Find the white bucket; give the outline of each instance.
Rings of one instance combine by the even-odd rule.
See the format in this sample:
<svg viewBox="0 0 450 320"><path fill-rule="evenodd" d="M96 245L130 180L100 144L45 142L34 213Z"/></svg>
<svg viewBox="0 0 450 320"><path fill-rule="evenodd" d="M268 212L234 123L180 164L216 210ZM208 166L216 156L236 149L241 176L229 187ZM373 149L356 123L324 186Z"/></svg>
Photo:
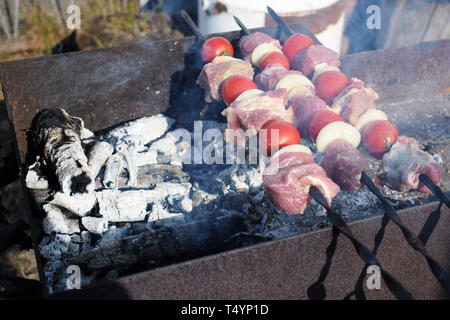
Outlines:
<svg viewBox="0 0 450 320"><path fill-rule="evenodd" d="M315 14L327 14L327 9L335 8L337 4L342 2L342 0L198 0L198 24L200 29L204 34L215 33L238 30L239 28L233 18L234 15L241 19L248 28L257 28L267 26L267 11L266 7L269 6L273 9L286 21L288 16L290 22L295 23L296 18L302 19ZM331 21L315 33L318 40L328 47L340 53L345 19L345 10L341 9L336 21ZM219 13L220 9L225 9L225 11Z"/></svg>

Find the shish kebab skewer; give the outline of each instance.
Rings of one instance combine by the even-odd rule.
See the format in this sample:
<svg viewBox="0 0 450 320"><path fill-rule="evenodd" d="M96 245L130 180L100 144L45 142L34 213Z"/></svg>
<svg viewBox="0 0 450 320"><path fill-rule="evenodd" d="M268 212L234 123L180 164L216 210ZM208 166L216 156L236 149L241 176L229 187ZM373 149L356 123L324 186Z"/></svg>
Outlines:
<svg viewBox="0 0 450 320"><path fill-rule="evenodd" d="M295 162L298 167L296 172L287 170L282 171L298 176L304 185L305 190L297 190L299 193L297 197L291 197L288 199L279 195L274 200L280 207L286 209L292 213L302 213L311 199L311 195L308 193L310 186L314 186L320 189L320 191L331 206L331 200L337 193L339 189L326 175L325 171L321 167L314 163L314 160L309 149L300 145L300 137L296 128L291 124L287 122L281 121L282 125L290 125L297 134L298 139L296 143L300 149L295 152L291 152L292 148L288 150L292 155L288 155L288 159L293 156L298 158L287 161ZM263 94L254 101L247 103L248 107L248 113L261 113L267 110L262 110L265 104L271 103L269 107L276 109L277 105L280 113L285 112L286 92L282 89L267 94ZM222 95L227 105L230 104L226 101L232 102L239 99L242 94L248 94L249 90L244 90L247 88L238 87L239 98L236 96L230 97L230 91L227 91L228 80L234 80L237 78L228 74L228 77L224 76L219 79L221 83L216 86L221 87ZM263 120L280 119L280 115L273 112L263 116ZM233 138L229 137L228 133L237 131L238 130L228 129L225 133L225 137L230 142L238 142ZM281 156L280 152L276 158L277 160L280 155L281 164L286 165L286 155ZM276 184L278 179L283 179L282 175L272 177L272 181ZM256 135L261 128L258 126L252 128ZM262 123L260 114L254 122ZM202 72L211 65L210 63L204 66ZM229 124L231 115L227 115ZM226 66L221 65L221 68L226 70ZM224 111L234 112L229 108ZM253 70L252 66L245 62L246 64ZM270 167L272 171L275 166ZM250 79L246 80L253 83ZM240 82L244 79L238 79ZM251 119L248 123L252 123ZM274 169L274 173L278 170Z"/></svg>
<svg viewBox="0 0 450 320"><path fill-rule="evenodd" d="M323 90L319 93L316 86L316 94L322 93L321 97L333 104L332 108L334 112L340 112L344 118L362 132L362 139L368 152L376 158L383 158L383 163L377 175L377 184L384 184L398 191L407 191L414 186L424 193L430 191L449 207L449 200L441 189L436 184L442 179L439 166L432 156L421 150L422 146L414 139L401 136L397 140L398 132L394 125L388 121L385 113L376 109L373 102L368 104L368 109L355 117L350 114L345 114L346 110L341 110L341 104L345 104L348 94L351 98L352 91L358 95L358 89L369 95L374 95L373 100L378 97L372 89L363 87L363 82L357 79L352 79L352 84L348 79L339 69L325 66L314 71L313 82L318 86L325 87L327 93ZM268 11L275 20L292 39L293 33L269 6ZM417 160L408 167L400 163L405 162L409 163L413 157ZM386 136L383 146L376 141L381 139L382 134ZM383 157L384 149L391 147L394 142L394 146ZM330 86L330 81L333 77L337 84ZM400 178L392 171L398 171L402 174ZM334 87L331 91L329 87Z"/></svg>
<svg viewBox="0 0 450 320"><path fill-rule="evenodd" d="M441 285L446 291L450 293L450 277L438 263L428 253L423 244L407 227L403 225L400 218L389 202L385 198L369 177L362 171L361 178L361 182L367 186L371 192L375 194L381 201L385 210L386 214L401 230L406 240L413 248L421 253L426 259L432 272L439 281ZM281 20L272 9L268 8L269 12L279 23L283 23ZM424 179L433 189L432 180L425 175L420 178ZM292 34L287 26L284 27L289 31L291 36ZM432 192L443 192L439 189ZM444 197L446 196L442 193Z"/></svg>

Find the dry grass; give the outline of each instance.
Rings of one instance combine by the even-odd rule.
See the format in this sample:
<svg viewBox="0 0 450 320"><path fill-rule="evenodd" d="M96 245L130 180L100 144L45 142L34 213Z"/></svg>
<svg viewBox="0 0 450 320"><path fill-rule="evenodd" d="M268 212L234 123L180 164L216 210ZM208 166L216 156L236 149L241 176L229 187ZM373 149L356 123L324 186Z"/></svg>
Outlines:
<svg viewBox="0 0 450 320"><path fill-rule="evenodd" d="M137 37L147 36L151 39L179 38L183 35L176 30L172 30L170 18L161 10L162 6L161 0L159 7L150 12L140 12L138 1L126 1L126 6L122 7L123 1L119 0L104 0L100 1L86 0L81 9L81 29L78 33L78 41L82 49L87 50L121 45ZM50 15L37 0L32 7L21 13L20 36L17 40L0 43L0 61L47 55L51 53L51 48L58 42L67 36L70 32L62 21L53 15Z"/></svg>

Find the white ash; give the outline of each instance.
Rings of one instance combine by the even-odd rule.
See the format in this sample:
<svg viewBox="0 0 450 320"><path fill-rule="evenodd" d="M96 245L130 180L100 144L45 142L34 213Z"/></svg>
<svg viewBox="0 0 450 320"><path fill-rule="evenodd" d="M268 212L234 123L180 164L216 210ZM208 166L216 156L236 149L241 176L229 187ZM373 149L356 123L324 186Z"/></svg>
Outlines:
<svg viewBox="0 0 450 320"><path fill-rule="evenodd" d="M84 228L90 232L96 234L103 234L108 228L108 220L104 218L92 217L84 217L82 218L81 219L81 223Z"/></svg>
<svg viewBox="0 0 450 320"><path fill-rule="evenodd" d="M123 192L119 190L103 190L98 192L97 196L99 205L99 212L101 216L107 220L112 222L135 221L141 221L145 220L147 204L147 199L145 194L146 190L131 190Z"/></svg>
<svg viewBox="0 0 450 320"><path fill-rule="evenodd" d="M166 210L161 203L155 203L152 208L152 210L148 218L147 223L148 221L147 228L151 229L156 226L169 225L175 223L183 223L186 221L185 217L183 213L172 213Z"/></svg>
<svg viewBox="0 0 450 320"><path fill-rule="evenodd" d="M41 174L41 173L39 161L38 159L37 161L28 167L27 175L26 176L25 181L27 188L44 190L49 189L49 183L46 177Z"/></svg>
<svg viewBox="0 0 450 320"><path fill-rule="evenodd" d="M72 213L78 216L82 217L87 215L90 213L96 202L96 192L84 193L77 193L73 195L69 195L61 192L58 192L53 195L53 199L50 202L50 204L63 208Z"/></svg>
<svg viewBox="0 0 450 320"><path fill-rule="evenodd" d="M157 158L158 158L158 154L156 150L151 150L142 152L136 154L136 165L137 167L141 167L147 165L155 164L158 163Z"/></svg>
<svg viewBox="0 0 450 320"><path fill-rule="evenodd" d="M134 136L138 140L140 145L145 145L154 140L162 136L174 123L174 119L165 116L161 114L149 117L140 118L136 120L128 122L120 126L115 128L104 135L104 139L109 141L113 141L114 144L121 139L126 136Z"/></svg>
<svg viewBox="0 0 450 320"><path fill-rule="evenodd" d="M103 185L105 188L114 189L118 188L118 182L121 171L122 173L123 165L123 156L120 154L116 153L109 157L109 158L106 163L104 175L103 180Z"/></svg>
<svg viewBox="0 0 450 320"><path fill-rule="evenodd" d="M88 129L84 127L84 123L83 125L83 128L81 130L80 137L83 141L84 143L86 139L87 140L91 139L95 137L94 133Z"/></svg>
<svg viewBox="0 0 450 320"><path fill-rule="evenodd" d="M43 220L43 228L45 233L50 235L55 233L64 234L74 234L80 232L79 223L78 219L71 219L66 216L59 208L51 204L44 204L43 208L47 215Z"/></svg>
<svg viewBox="0 0 450 320"><path fill-rule="evenodd" d="M107 142L103 141L99 141L94 143L90 150L88 157L88 164L90 168L91 174L93 178L97 177L99 172L106 162L111 155L113 154L114 150L113 146Z"/></svg>
<svg viewBox="0 0 450 320"><path fill-rule="evenodd" d="M125 167L128 172L128 176L127 185L130 186L135 187L137 183L137 171L136 156L138 152L143 150L144 148L139 139L134 136L126 136L117 142L115 148L117 154L122 155L124 161Z"/></svg>

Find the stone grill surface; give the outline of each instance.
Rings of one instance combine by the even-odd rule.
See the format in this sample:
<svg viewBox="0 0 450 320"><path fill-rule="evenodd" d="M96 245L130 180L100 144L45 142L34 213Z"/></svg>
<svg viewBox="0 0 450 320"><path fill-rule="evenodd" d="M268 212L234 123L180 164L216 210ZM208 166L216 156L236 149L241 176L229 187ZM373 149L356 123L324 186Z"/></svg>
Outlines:
<svg viewBox="0 0 450 320"><path fill-rule="evenodd" d="M64 107L71 115L83 117L87 128L97 132L122 122L162 112L176 119L173 129L184 128L192 130L192 120L225 121L220 115L223 104L204 104L202 92L194 83L201 66L196 58L196 50L193 37L175 41L165 41L150 43L143 40L129 47L102 50L1 64L1 76L11 121L16 133L20 162L25 163L28 150L25 131L30 128L31 121L39 110L51 107ZM449 157L449 73L439 71L449 69L448 55L450 50L450 41L439 41L406 48L370 52L342 57L342 70L348 75L358 77L374 88L381 96L376 105L396 123L401 133L415 137L424 143L432 154L436 154L443 159L443 190L449 190L449 173L446 161ZM266 228L261 235L276 238L293 237L281 240L289 244L280 254L288 256L294 241L312 241L316 234L308 232L327 226L327 219L314 204L303 216L290 216L278 212L264 199L260 201L257 190L240 198L245 202L224 210L243 212L257 212L249 225L259 225L265 214L269 215ZM366 218L383 212L374 197L364 190L348 195L341 193L334 203L335 208L342 212L347 221ZM435 199L421 194L400 194L383 189L398 208L417 206ZM311 285L320 270L325 250L319 250L323 245L304 250L305 255L312 254L322 257L302 271ZM272 241L262 247L258 246L226 253L223 259L231 259L237 255L255 254L255 261L268 246L277 246L280 242ZM32 215L35 220L34 233L35 243L40 243L42 236L39 210L35 209L36 201L30 201ZM137 284L133 275L117 280L129 296L133 290L127 283ZM240 297L264 296L264 290L256 291L251 288L241 289L240 293L232 292ZM375 227L374 217L357 222L364 228ZM201 180L205 170L194 167L186 170ZM201 259L196 263L213 265L221 256ZM351 263L351 246L343 247L348 254L343 257L345 263ZM240 245L251 244L263 239L251 239L239 240ZM239 36L238 31L224 35L236 41ZM147 293L143 297L170 297L169 293L158 295ZM161 274L166 267L145 275L149 277ZM179 290L173 297L191 297L194 293L182 295ZM299 289L290 288L285 295L304 289L303 283ZM282 279L283 272L277 269L273 277ZM449 261L442 252L438 257L438 261ZM289 266L292 259L284 259L282 265ZM268 34L275 35L277 29L267 29ZM433 207L425 206L423 211L430 212ZM197 292L199 296L208 291L204 289ZM144 270L154 266L145 265L139 270ZM244 268L238 274L252 271ZM395 248L390 251L387 251L395 257ZM231 266L224 261L223 267ZM218 172L224 168L213 168ZM405 256L411 254L405 249Z"/></svg>

